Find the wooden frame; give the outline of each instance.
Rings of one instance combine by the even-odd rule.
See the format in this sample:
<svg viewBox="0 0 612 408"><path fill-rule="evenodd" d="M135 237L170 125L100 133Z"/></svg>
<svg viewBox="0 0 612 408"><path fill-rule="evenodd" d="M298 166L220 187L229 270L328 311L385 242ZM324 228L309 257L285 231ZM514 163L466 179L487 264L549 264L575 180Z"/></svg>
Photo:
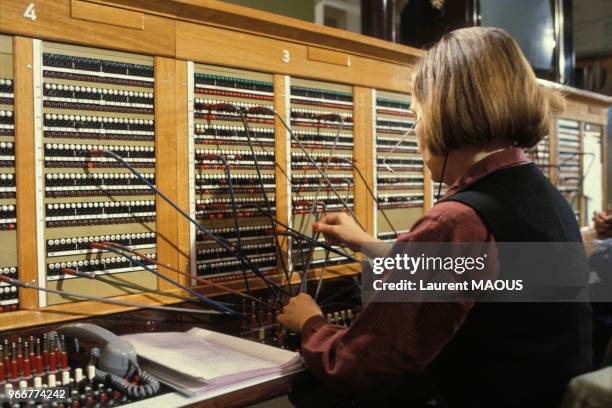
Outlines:
<svg viewBox="0 0 612 408"><path fill-rule="evenodd" d="M354 114L353 118L354 124L354 160L356 168L364 175L367 181L371 171L371 158L368 157L372 150L371 144L374 136L372 133L372 106L373 102L371 89L360 87L354 87L353 93L354 103ZM372 201L363 182L359 176L357 170L354 170L354 197L366 197L366 200L354 200L355 210L355 214L370 235L374 233L374 228L372 217ZM373 181L372 175L369 179Z"/></svg>
<svg viewBox="0 0 612 408"><path fill-rule="evenodd" d="M275 109L286 116L287 104L287 76L335 82L352 86L354 93L354 155L357 165L371 186L374 182L372 125L373 121L372 88L410 94L412 67L423 51L338 30L211 0L169 0L162 2L135 0L40 0L35 3L36 21L22 15L31 2L22 0L5 0L0 3L0 24L3 33L14 35L15 118L18 221L18 246L20 278L26 281L38 280L37 249L36 231L34 123L33 38L146 54L154 57L155 77L156 174L158 187L185 210L189 209L189 150L188 61L274 73ZM0 331L120 312L131 308L85 301L38 309L37 291L21 289L20 300L22 311L0 314ZM189 224L164 202L157 199L158 259L188 272L191 246ZM287 223L290 194L287 190L288 141L280 120L275 120L276 158L277 218ZM612 103L612 99L568 90L568 112L563 116L606 126L605 108ZM356 200L355 212L368 231L374 231L372 200ZM161 295L135 294L117 298L149 304L170 304L178 301ZM359 274L358 264L328 267L325 276L332 277ZM433 206L430 173L424 170L424 211ZM363 182L355 176L355 197L367 197ZM551 132L551 165L556 159L556 136ZM168 276L185 284L189 283L187 278L162 270ZM159 288L174 293L182 292L159 280ZM203 294L218 295L219 291L196 286ZM253 278L250 283L253 288L262 288L261 282ZM230 286L240 288L243 282L229 282ZM309 277L317 278L321 270L314 270ZM279 275L273 278L282 283L285 278Z"/></svg>
<svg viewBox="0 0 612 408"><path fill-rule="evenodd" d="M33 54L33 43L31 39L17 36L13 40L14 68L14 78L15 149L16 167L17 197L17 217L18 221L17 236L17 243L18 259L21 278L25 281L37 280L38 276L37 256L31 256L37 253L37 239L31 239L37 236L36 195L35 151L34 140L34 111ZM38 292L34 290L20 289L20 307L27 309L38 307Z"/></svg>
<svg viewBox="0 0 612 408"><path fill-rule="evenodd" d="M276 204L276 219L288 226L290 217L289 212L291 193L289 189L290 177L290 151L291 143L288 132L283 125L280 119L275 117L274 131L276 136L274 157L276 162L275 180L276 186L275 194ZM288 108L290 91L288 85L288 79L285 75L274 74L274 92L276 96L274 102L274 110L281 113L284 119ZM289 270L289 240L285 237L278 237L283 258L278 261L284 263L278 267L285 270ZM283 227L277 226L277 230L283 231Z"/></svg>

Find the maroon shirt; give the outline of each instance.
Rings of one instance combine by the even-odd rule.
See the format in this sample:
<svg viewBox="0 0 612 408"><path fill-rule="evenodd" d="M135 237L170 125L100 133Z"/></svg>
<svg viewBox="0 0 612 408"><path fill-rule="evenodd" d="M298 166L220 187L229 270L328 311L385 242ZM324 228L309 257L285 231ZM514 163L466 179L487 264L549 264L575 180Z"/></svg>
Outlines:
<svg viewBox="0 0 612 408"><path fill-rule="evenodd" d="M352 388L367 386L386 378L396 378L408 372L419 371L427 367L460 328L474 303L460 301L444 303L371 303L364 307L349 328L330 324L321 316L314 316L307 320L301 330L301 351L307 367L321 380L332 386L341 386ZM492 241L493 237L475 211L462 203L445 201L437 204L414 224L410 232L402 235L397 239L401 242L483 242ZM480 178L496 170L527 163L524 153L520 148L511 148L491 154L477 163L450 187L445 197L455 194Z"/></svg>

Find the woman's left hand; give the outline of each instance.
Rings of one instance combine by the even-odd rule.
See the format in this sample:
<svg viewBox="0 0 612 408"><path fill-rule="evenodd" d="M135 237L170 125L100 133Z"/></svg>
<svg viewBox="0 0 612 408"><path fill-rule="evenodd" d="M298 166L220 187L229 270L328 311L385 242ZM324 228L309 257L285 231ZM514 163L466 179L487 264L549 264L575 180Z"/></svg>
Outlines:
<svg viewBox="0 0 612 408"><path fill-rule="evenodd" d="M606 238L607 237L612 237L612 215L608 215L603 213L594 213L593 220L595 229L599 236Z"/></svg>
<svg viewBox="0 0 612 408"><path fill-rule="evenodd" d="M282 324L290 330L297 332L299 332L306 321L310 318L318 315L323 316L323 313L312 297L303 293L289 299L289 303L283 308L283 312L281 314L277 314L277 321Z"/></svg>

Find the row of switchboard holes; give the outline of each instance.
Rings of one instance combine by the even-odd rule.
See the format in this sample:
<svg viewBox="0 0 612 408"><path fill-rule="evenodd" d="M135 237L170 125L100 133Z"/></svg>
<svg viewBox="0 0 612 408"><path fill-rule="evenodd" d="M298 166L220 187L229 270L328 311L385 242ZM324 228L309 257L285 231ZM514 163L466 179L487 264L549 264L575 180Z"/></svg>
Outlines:
<svg viewBox="0 0 612 408"><path fill-rule="evenodd" d="M243 90L255 91L263 93L273 93L273 83L269 82L224 76L200 73L195 73L194 77L196 84L208 85L223 88L233 88Z"/></svg>
<svg viewBox="0 0 612 408"><path fill-rule="evenodd" d="M86 250L91 248L90 243L107 242L111 242L122 245L129 246L150 245L156 243L156 232L148 232L146 233L139 233L123 234L90 236L66 238L47 240L47 251L51 253L62 252Z"/></svg>
<svg viewBox="0 0 612 408"><path fill-rule="evenodd" d="M236 208L236 216L241 218L250 217L257 217L266 216L268 209L273 212L276 210L273 200L267 201L262 197L245 196L247 197L225 197L202 199L196 200L196 213L200 218L217 219L229 218L233 217L234 213L233 205L235 204Z"/></svg>
<svg viewBox="0 0 612 408"><path fill-rule="evenodd" d="M13 173L0 173L0 187L15 187L15 177ZM0 194L2 193L0 190Z"/></svg>
<svg viewBox="0 0 612 408"><path fill-rule="evenodd" d="M198 275L207 274L222 274L235 272L241 270L242 266L242 261L238 260L228 261L202 263L198 263L197 267ZM253 257L249 259L250 262L258 267L276 267L276 255L269 256Z"/></svg>
<svg viewBox="0 0 612 408"><path fill-rule="evenodd" d="M242 244L241 251L245 256L262 255L275 255L275 244L270 240L269 242L252 244ZM201 248L197 250L198 260L206 260L215 261L224 258L235 258L232 254L222 247L216 247L212 248ZM210 259L212 255L214 258Z"/></svg>
<svg viewBox="0 0 612 408"><path fill-rule="evenodd" d="M381 194L378 196L379 206L386 208L392 208L395 206L399 206L396 208L400 208L403 206L413 207L414 206L422 206L424 197L422 193L418 193L414 194L407 193L405 194L395 194L391 195L385 194Z"/></svg>
<svg viewBox="0 0 612 408"><path fill-rule="evenodd" d="M234 144L238 141L244 141L240 144L247 144L248 140L243 126L222 124L200 123L195 123L195 131L196 143L203 143L201 139L212 139L212 142L220 144ZM249 132L251 137L256 143L258 145L262 142L274 141L274 128L270 128L250 127ZM215 139L217 137L224 137L221 140ZM226 139L227 136L231 139Z"/></svg>
<svg viewBox="0 0 612 408"><path fill-rule="evenodd" d="M46 204L46 214L45 219L48 227L91 226L96 225L115 224L138 223L155 221L155 200L136 200L134 201L115 201L62 203Z"/></svg>
<svg viewBox="0 0 612 408"><path fill-rule="evenodd" d="M292 169L310 170L315 168L311 161L313 161L318 165L326 168L329 170L343 170L352 171L353 167L353 155L351 154L338 153L334 152L334 154L328 153L309 153L308 157L304 152L291 152L291 163Z"/></svg>
<svg viewBox="0 0 612 408"><path fill-rule="evenodd" d="M262 225L240 226L241 238L260 237L264 238L273 235L275 230L268 224L266 225ZM210 228L209 231L214 234L224 239L231 240L236 238L234 227L224 227L222 228ZM212 242L210 238L202 233L200 230L196 232L198 242Z"/></svg>
<svg viewBox="0 0 612 408"><path fill-rule="evenodd" d="M151 195L150 191L139 178L132 174L126 173L47 173L45 177L46 181L45 191L47 197L82 197L86 196L131 195ZM155 183L155 175L146 173L141 175L154 185Z"/></svg>
<svg viewBox="0 0 612 408"><path fill-rule="evenodd" d="M129 258L120 256L115 256L99 259L87 259L76 261L56 262L47 264L47 276L57 276L63 274L62 269L65 268L73 269L79 272L89 273L104 272L112 272L113 270L137 267L141 267L140 262L133 261ZM147 254L146 256L151 259L155 259L156 255L154 254Z"/></svg>
<svg viewBox="0 0 612 408"><path fill-rule="evenodd" d="M151 92L147 92L127 90L103 88L65 84L45 83L43 89L43 95L52 97L61 98L83 100L96 100L112 102L122 102L136 105L143 104L153 107L154 94Z"/></svg>
<svg viewBox="0 0 612 408"><path fill-rule="evenodd" d="M17 299L18 297L18 288L17 286L9 285L2 285L4 286L0 286L0 300L8 300Z"/></svg>
<svg viewBox="0 0 612 408"><path fill-rule="evenodd" d="M46 113L44 117L45 133L45 137L69 137L76 134L83 138L95 138L103 136L114 137L119 140L123 138L137 140L149 137L151 140L154 135L154 120L150 119L143 119L79 115L67 114Z"/></svg>
<svg viewBox="0 0 612 408"><path fill-rule="evenodd" d="M13 112L9 110L0 110L0 123L3 124L13 124L14 120Z"/></svg>
<svg viewBox="0 0 612 408"><path fill-rule="evenodd" d="M134 212L154 211L155 207L155 200L138 200L136 201L115 201L93 202L71 203L63 203L47 204L47 216L56 216L69 215L73 216L86 215L91 215L99 213L110 214L120 214Z"/></svg>
<svg viewBox="0 0 612 408"><path fill-rule="evenodd" d="M377 139L377 151L382 153L393 150L394 151L412 153L418 153L418 145L416 141L406 140L402 141L402 143L398 145L398 141L401 139L393 138L386 138L378 136Z"/></svg>
<svg viewBox="0 0 612 408"><path fill-rule="evenodd" d="M5 93L12 94L13 92L13 81L10 79L0 78L0 93Z"/></svg>
<svg viewBox="0 0 612 408"><path fill-rule="evenodd" d="M90 71L94 73L101 73L130 76L149 78L153 78L154 75L152 66L129 63L119 62L107 60L48 53L43 53L43 64L48 67L67 68L73 70L86 71Z"/></svg>
<svg viewBox="0 0 612 408"><path fill-rule="evenodd" d="M0 206L0 220L5 219L11 219L15 218L16 214L16 208L14 204L4 204Z"/></svg>
<svg viewBox="0 0 612 408"><path fill-rule="evenodd" d="M14 147L14 143L12 142L6 142L2 141L1 143L0 141L0 155L3 156L14 156L15 152ZM8 163L12 163L10 164L12 165L7 167L12 167L13 160L9 160Z"/></svg>
<svg viewBox="0 0 612 408"><path fill-rule="evenodd" d="M127 146L99 145L77 144L49 143L45 143L45 155L53 157L57 156L76 157L84 156L91 157L92 151L105 150L117 153L126 158L155 158L154 150L154 146Z"/></svg>
<svg viewBox="0 0 612 408"><path fill-rule="evenodd" d="M195 112L195 118L198 119L208 120L231 121L241 121L242 119L240 115L236 112L229 109L227 113L201 112ZM273 115L261 114L248 114L244 117L249 123L270 124L274 124Z"/></svg>
<svg viewBox="0 0 612 408"><path fill-rule="evenodd" d="M75 187L93 185L99 185L102 183L106 185L133 185L142 183L139 181L138 183L134 182L141 179L135 175L128 173L47 173L45 177L46 178L47 186L71 186ZM153 183L155 180L155 175L146 173L141 175ZM3 185L3 180L0 175L0 186Z"/></svg>
<svg viewBox="0 0 612 408"><path fill-rule="evenodd" d="M313 88L297 86L291 86L291 97L300 97L333 101L348 102L353 103L353 97L351 93L345 92L334 91L317 88Z"/></svg>
<svg viewBox="0 0 612 408"><path fill-rule="evenodd" d="M0 301L3 301L0 304L0 312L14 311L18 309L18 287L16 286L5 284L0 284ZM18 269L15 265L10 267L0 267L0 275L15 279L19 278L18 277Z"/></svg>

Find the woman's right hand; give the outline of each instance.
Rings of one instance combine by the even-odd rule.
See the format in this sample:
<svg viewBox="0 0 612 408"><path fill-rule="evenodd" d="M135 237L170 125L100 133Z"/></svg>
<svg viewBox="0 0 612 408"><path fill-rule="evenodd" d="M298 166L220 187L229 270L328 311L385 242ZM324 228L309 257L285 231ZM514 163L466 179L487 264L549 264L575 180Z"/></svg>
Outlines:
<svg viewBox="0 0 612 408"><path fill-rule="evenodd" d="M348 214L339 212L337 213L327 213L320 221L313 224L313 231L323 233L327 242L331 244L344 244L354 251L361 251L362 244L366 243L379 242L375 238L363 231L355 221Z"/></svg>

